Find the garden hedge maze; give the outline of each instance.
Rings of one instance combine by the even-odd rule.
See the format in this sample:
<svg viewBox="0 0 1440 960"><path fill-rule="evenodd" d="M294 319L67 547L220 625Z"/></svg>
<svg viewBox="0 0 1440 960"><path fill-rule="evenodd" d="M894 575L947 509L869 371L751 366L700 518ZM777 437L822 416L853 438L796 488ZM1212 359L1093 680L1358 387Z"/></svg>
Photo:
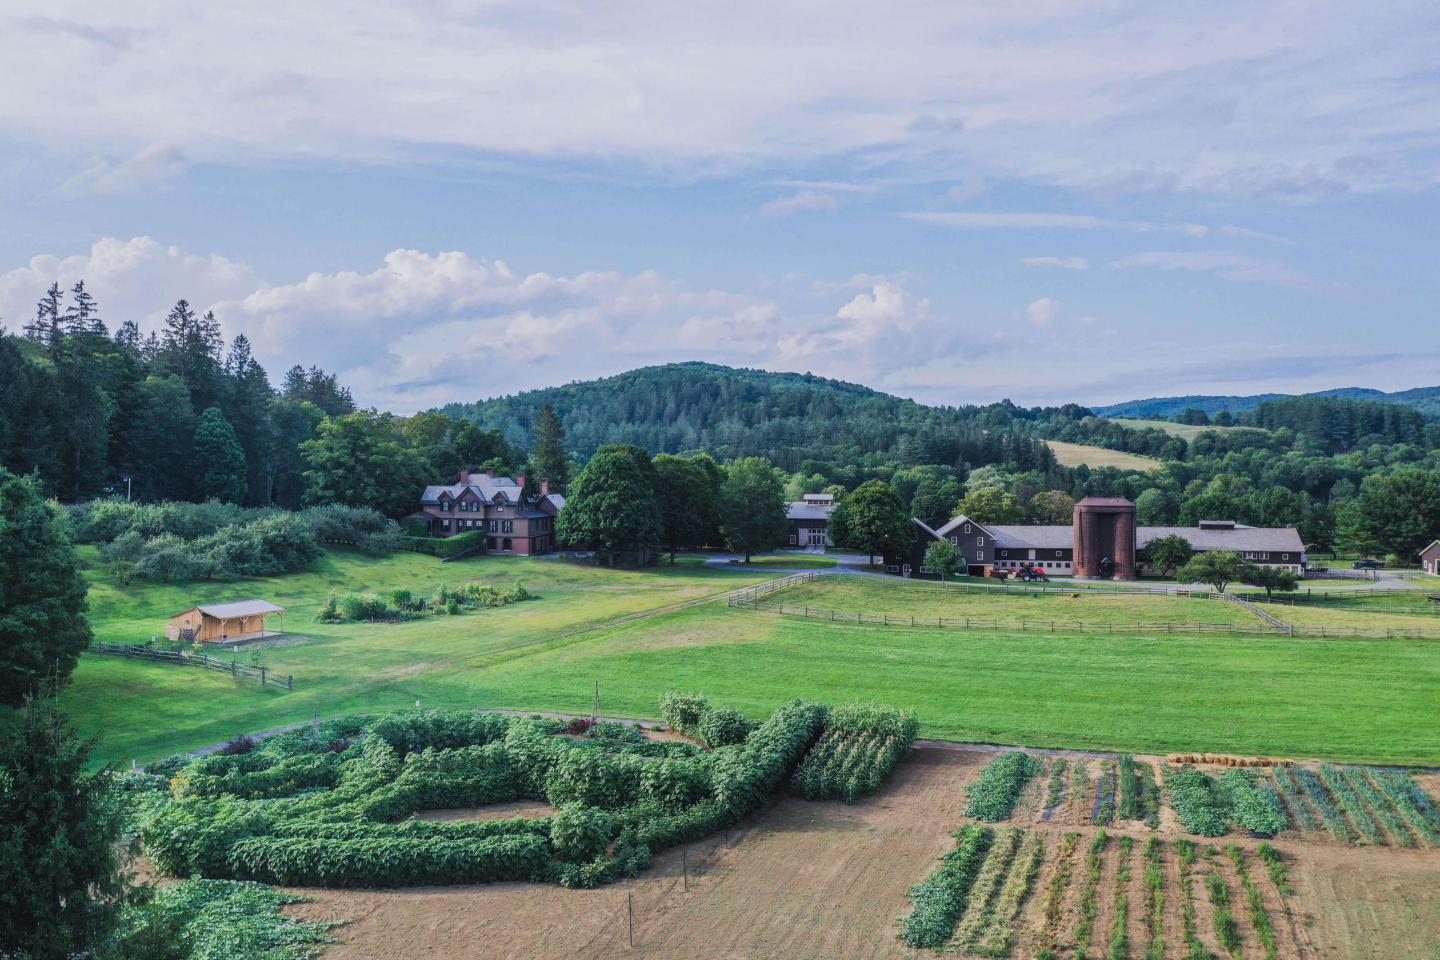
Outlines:
<svg viewBox="0 0 1440 960"><path fill-rule="evenodd" d="M267 739L247 750L163 762L130 779L144 850L161 871L176 876L252 880L290 886L389 887L519 880L586 888L639 874L657 852L732 826L775 796L802 769L798 785L809 795L850 800L879 786L914 738L914 715L875 707L829 707L797 699L753 727L737 711L711 708L702 697L668 694L662 711L705 746L678 740L649 740L636 728L614 723L590 724L459 711L407 712L372 718L347 718ZM521 800L547 803L555 812L546 816L441 822L411 818L419 811L475 807Z"/></svg>

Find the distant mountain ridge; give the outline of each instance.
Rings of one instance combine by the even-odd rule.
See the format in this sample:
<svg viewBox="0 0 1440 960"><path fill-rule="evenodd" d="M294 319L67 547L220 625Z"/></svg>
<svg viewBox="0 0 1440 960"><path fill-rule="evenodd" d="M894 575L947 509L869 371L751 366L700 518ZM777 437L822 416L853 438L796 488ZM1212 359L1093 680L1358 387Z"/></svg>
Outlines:
<svg viewBox="0 0 1440 960"><path fill-rule="evenodd" d="M1168 419L1188 409L1200 409L1212 417L1222 411L1236 413L1253 411L1262 402L1288 396L1304 396L1362 400L1396 404L1412 408L1431 417L1440 417L1440 386L1416 388L1388 393L1374 388L1344 387L1303 394L1270 393L1244 396L1196 395L1151 398L1092 408L1100 416L1144 419L1149 418Z"/></svg>

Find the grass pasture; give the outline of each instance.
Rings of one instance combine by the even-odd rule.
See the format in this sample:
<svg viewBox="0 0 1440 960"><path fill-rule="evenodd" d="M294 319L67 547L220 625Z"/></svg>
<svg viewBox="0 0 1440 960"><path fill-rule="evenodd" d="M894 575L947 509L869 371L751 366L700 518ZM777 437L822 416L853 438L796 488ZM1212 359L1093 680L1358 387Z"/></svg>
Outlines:
<svg viewBox="0 0 1440 960"><path fill-rule="evenodd" d="M1440 730L1432 723L1440 680L1440 644L1414 641L1241 635L1223 632L1225 618L1250 616L1217 601L1088 592L1037 597L901 584L860 576L824 578L854 595L824 602L929 604L939 589L956 606L1008 604L1013 616L1057 618L1081 610L1139 619L1212 617L1219 632L1147 631L1064 633L856 626L728 608L722 600L686 606L775 574L685 564L616 572L547 559L481 558L449 564L411 553L379 559L337 550L308 572L270 580L180 586L117 585L92 565L91 619L99 639L130 643L160 632L168 615L192 603L262 596L288 608L287 627L304 639L260 648L267 668L296 678L292 693L197 670L86 654L64 697L84 731L103 735L99 755L107 760L149 759L308 719L414 705L588 713L597 681L604 715L654 719L660 694L669 689L699 690L759 720L793 697L887 703L917 711L924 736L956 740L1150 753L1205 751L1379 763L1440 764ZM438 583L477 579L504 585L518 578L542 599L504 607L396 624L317 624L313 613L331 591L406 588L426 592Z"/></svg>
<svg viewBox="0 0 1440 960"><path fill-rule="evenodd" d="M1162 465L1161 461L1148 457L1101 447L1050 440L1045 443L1052 449L1061 465L1069 467L1084 465L1094 468L1103 467L1150 472L1160 469Z"/></svg>
<svg viewBox="0 0 1440 960"><path fill-rule="evenodd" d="M842 613L952 620L969 618L1010 622L1030 621L1085 624L1087 630L1109 624L1127 628L1137 626L1234 625L1253 629L1261 625L1255 617L1237 605L1217 600L1089 589L1029 591L1018 585L1003 588L915 583L865 576L826 576L790 587L765 598L770 602L790 607L810 607Z"/></svg>
<svg viewBox="0 0 1440 960"><path fill-rule="evenodd" d="M1212 431L1224 432L1239 430L1248 430L1264 432L1261 428L1251 427L1225 427L1209 425L1196 425L1182 424L1164 420L1121 418L1107 418L1112 422L1127 428L1139 430L1148 429L1157 429L1174 436L1189 440L1203 432Z"/></svg>

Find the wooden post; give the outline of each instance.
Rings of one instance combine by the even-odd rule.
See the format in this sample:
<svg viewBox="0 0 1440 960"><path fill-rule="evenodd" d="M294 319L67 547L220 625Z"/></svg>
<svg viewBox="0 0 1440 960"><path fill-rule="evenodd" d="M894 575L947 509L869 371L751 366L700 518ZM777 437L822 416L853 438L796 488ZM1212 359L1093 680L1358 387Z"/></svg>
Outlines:
<svg viewBox="0 0 1440 960"><path fill-rule="evenodd" d="M262 666L259 668L260 672L260 678L262 689L266 682L266 668Z"/></svg>
<svg viewBox="0 0 1440 960"><path fill-rule="evenodd" d="M634 946L633 915L633 895L627 891L627 906L628 928L629 945L632 950Z"/></svg>
<svg viewBox="0 0 1440 960"><path fill-rule="evenodd" d="M682 848L682 877L683 889L688 891L688 848Z"/></svg>

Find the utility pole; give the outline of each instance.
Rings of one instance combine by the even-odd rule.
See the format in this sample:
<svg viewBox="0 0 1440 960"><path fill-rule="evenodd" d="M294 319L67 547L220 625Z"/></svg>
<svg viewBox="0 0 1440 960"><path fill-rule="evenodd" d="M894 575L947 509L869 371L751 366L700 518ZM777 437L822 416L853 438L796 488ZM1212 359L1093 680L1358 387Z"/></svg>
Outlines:
<svg viewBox="0 0 1440 960"><path fill-rule="evenodd" d="M128 475L124 477L127 487L127 497L126 495L127 502L131 502L132 477Z"/></svg>

